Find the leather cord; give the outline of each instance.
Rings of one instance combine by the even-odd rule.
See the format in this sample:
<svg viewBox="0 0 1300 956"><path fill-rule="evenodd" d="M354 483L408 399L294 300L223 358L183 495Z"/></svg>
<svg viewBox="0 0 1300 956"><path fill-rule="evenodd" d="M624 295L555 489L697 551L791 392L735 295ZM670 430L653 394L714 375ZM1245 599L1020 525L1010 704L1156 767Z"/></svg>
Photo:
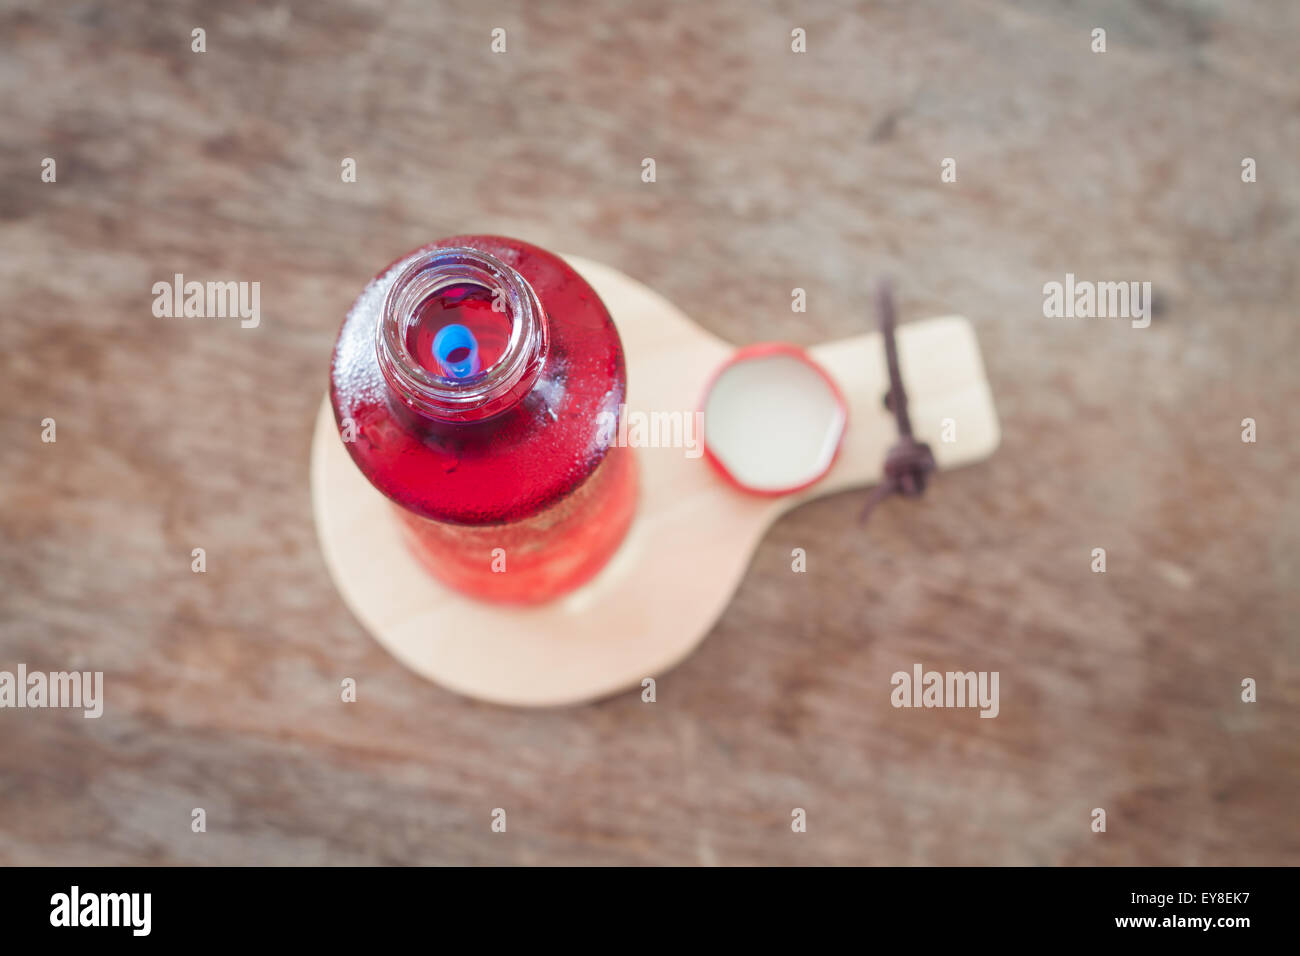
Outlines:
<svg viewBox="0 0 1300 956"><path fill-rule="evenodd" d="M907 398L900 371L895 334L895 313L892 291L888 282L882 282L878 295L878 310L880 327L886 353L890 387L885 404L894 414L900 439L888 450L883 468L884 476L881 482L869 495L860 515L860 522L866 520L879 502L892 494L898 494L904 497L918 497L924 492L929 476L936 468L935 460L928 444L917 441L913 434L907 407Z"/></svg>

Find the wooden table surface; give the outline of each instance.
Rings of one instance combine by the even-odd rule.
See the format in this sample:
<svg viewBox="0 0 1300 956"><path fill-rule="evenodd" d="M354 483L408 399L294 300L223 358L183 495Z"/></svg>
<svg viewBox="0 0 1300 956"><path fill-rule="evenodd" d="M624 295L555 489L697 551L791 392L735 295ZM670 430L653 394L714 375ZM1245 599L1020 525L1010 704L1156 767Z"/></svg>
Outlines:
<svg viewBox="0 0 1300 956"><path fill-rule="evenodd" d="M1298 670L1300 239L1300 6L1287 2L874 2L857 5L412 3L6 3L0 13L2 308L5 342L0 364L0 669L103 670L107 710L99 721L68 710L0 710L0 863L1294 864L1300 861L1300 674ZM309 439L336 328L373 271L423 241L462 231L498 232L607 262L657 289L728 340L822 342L869 328L875 280L894 277L903 321L958 311L975 323L1004 428L993 460L939 476L924 501L890 500L860 527L864 491L831 496L791 512L766 535L730 608L694 657L659 679L655 705L632 693L591 706L531 713L470 702L410 675L363 632L336 595L316 543L307 484ZM1065 276L1153 282L1158 313L1147 330L1111 319L1044 319L1042 285ZM1001 714L892 708L888 676L912 666L1000 672ZM153 317L153 282L186 278L261 282L262 324ZM1242 678L1258 680L1258 703L1240 701ZM791 573L792 548L807 549L808 573ZM358 681L358 702L339 701L344 677ZM790 52L793 28L807 30L807 54ZM1092 808L1108 811L1107 833L1090 831ZM807 314L791 312L792 288L807 290ZM492 28L506 28L507 53L490 51ZM1257 160L1258 182L1242 183L1242 158ZM1107 573L1090 571L1094 547L1107 549ZM1257 420L1258 442L1240 441L1244 417ZM807 810L807 833L790 831L794 807ZM1096 26L1107 28L1107 53L1090 51ZM956 159L957 182L939 181L944 157ZM57 182L41 182L42 158L56 159ZM657 182L641 182L642 158L656 159ZM490 832L496 807L507 809L507 833ZM191 52L193 28L206 29L206 53ZM342 183L343 158L356 159L357 182ZM41 442L44 418L57 420L57 442Z"/></svg>

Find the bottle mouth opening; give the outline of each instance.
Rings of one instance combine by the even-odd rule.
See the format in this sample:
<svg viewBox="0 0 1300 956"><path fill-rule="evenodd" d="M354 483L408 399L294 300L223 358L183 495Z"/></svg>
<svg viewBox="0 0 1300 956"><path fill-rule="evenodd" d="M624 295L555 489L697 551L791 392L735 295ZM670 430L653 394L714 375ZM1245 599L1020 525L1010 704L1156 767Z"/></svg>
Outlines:
<svg viewBox="0 0 1300 956"><path fill-rule="evenodd" d="M534 289L519 272L490 254L469 246L425 250L403 263L387 293L379 319L376 340L379 364L386 381L404 403L416 411L443 420L471 420L490 417L513 405L533 384L545 358L547 341L545 315Z"/></svg>

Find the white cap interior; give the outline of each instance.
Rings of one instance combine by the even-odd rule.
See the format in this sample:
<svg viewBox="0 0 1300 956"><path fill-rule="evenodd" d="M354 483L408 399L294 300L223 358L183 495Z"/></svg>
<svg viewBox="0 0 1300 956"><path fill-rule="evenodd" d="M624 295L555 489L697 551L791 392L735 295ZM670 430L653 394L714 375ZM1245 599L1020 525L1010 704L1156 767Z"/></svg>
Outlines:
<svg viewBox="0 0 1300 956"><path fill-rule="evenodd" d="M817 480L829 469L845 427L845 413L832 387L809 360L790 352L775 352L739 359L722 369L707 395L704 408L705 444L721 466L741 485L755 491L776 493L793 490Z"/></svg>

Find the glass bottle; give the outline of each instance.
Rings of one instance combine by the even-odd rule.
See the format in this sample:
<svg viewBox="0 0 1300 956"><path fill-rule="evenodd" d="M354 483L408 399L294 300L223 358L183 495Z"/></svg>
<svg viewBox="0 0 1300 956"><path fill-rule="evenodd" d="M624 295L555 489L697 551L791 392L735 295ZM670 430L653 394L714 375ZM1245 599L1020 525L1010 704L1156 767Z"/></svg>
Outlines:
<svg viewBox="0 0 1300 956"><path fill-rule="evenodd" d="M373 278L350 309L337 340L331 370L331 402L346 447L365 477L395 504L395 513L415 554L433 575L462 592L485 599L522 603L542 601L577 587L595 574L613 554L632 522L638 479L632 449L610 444L627 385L622 345L610 315L593 289L563 259L530 244L494 236L458 236L438 241L406 255Z"/></svg>

